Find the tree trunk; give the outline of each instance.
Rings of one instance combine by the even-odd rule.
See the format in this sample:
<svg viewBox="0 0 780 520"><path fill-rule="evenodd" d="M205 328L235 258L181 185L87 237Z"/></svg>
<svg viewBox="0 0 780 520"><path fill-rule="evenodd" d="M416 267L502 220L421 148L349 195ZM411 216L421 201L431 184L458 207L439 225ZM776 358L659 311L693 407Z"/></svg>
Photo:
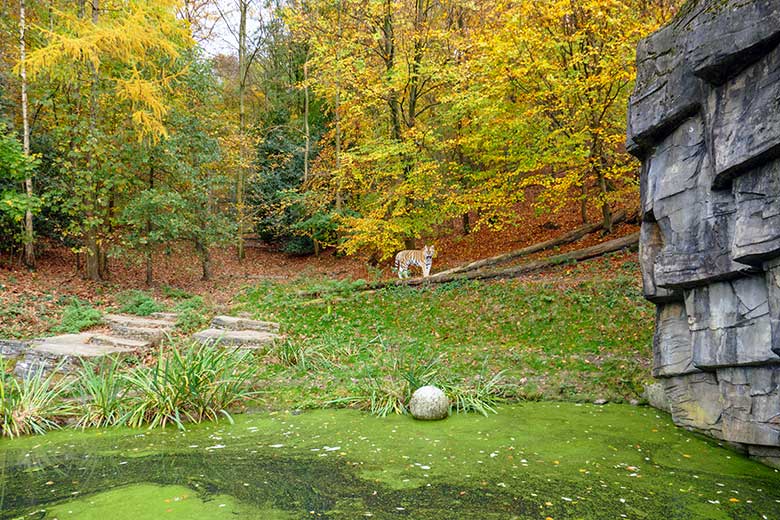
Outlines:
<svg viewBox="0 0 780 520"><path fill-rule="evenodd" d="M382 53L385 64L386 73L388 80L391 76L394 68L395 56L395 46L392 8L393 8L391 0L385 0L385 11L382 23ZM394 89L391 89L387 99L391 114L391 137L396 141L401 139L401 109L398 94Z"/></svg>
<svg viewBox="0 0 780 520"><path fill-rule="evenodd" d="M245 257L244 233L245 229L245 186L246 174L244 164L247 154L245 147L246 116L245 109L245 95L247 75L246 46L246 28L248 4L248 0L239 0L239 15L240 13L238 40L239 76L239 131L241 139L240 153L241 157L238 173L236 192L236 202L238 223L237 230L238 235L237 250L239 261L243 261Z"/></svg>
<svg viewBox="0 0 780 520"><path fill-rule="evenodd" d="M462 216L462 230L464 235L466 235L470 234L471 229L470 222L470 217L469 212L464 212Z"/></svg>
<svg viewBox="0 0 780 520"><path fill-rule="evenodd" d="M196 249L198 252L201 262L202 274L201 281L207 281L211 279L211 265L210 252L208 248L204 244L199 241L196 241Z"/></svg>
<svg viewBox="0 0 780 520"><path fill-rule="evenodd" d="M147 247L146 256L146 285L150 287L153 283L153 255L151 243L149 238L151 235L153 227L151 216L147 216L145 228L146 228L146 234L147 240L146 249ZM154 168L153 163L150 159L150 165L148 181L148 188L150 192L154 189Z"/></svg>
<svg viewBox="0 0 780 520"><path fill-rule="evenodd" d="M444 275L440 273L424 278L416 278L367 284L357 289L361 291L374 290L395 286L416 286L465 280L484 280L504 278L512 278L532 272L565 264L599 257L617 251L636 248L639 242L639 231L632 234L605 242L594 246L502 269L490 270L478 270L473 272ZM296 294L300 297L317 297L334 291L301 291Z"/></svg>
<svg viewBox="0 0 780 520"><path fill-rule="evenodd" d="M569 232L559 237L496 256L475 261L465 265L460 266L436 273L436 276L440 276L475 270L504 263L526 256L566 244L574 242L587 235L602 228L602 224L598 223L587 224ZM615 217L614 222L622 222L626 217L625 212L619 212Z"/></svg>
<svg viewBox="0 0 780 520"><path fill-rule="evenodd" d="M147 250L146 255L146 277L145 282L147 286L151 286L153 283L153 261L152 254L151 250Z"/></svg>
<svg viewBox="0 0 780 520"><path fill-rule="evenodd" d="M309 99L308 70L309 50L307 50L303 66L304 80L304 131L305 137L304 160L304 169L303 182L306 183L309 177L309 161L311 141L309 119Z"/></svg>
<svg viewBox="0 0 780 520"><path fill-rule="evenodd" d="M23 147L25 156L29 157L30 153L30 132L28 112L27 79L25 58L26 60L26 21L25 0L20 0L19 7L20 11L19 15L20 19L20 36L19 40L20 50L21 101L23 128ZM24 262L27 267L31 269L35 267L34 239L33 218L31 209L28 208L25 213L24 226ZM28 171L25 178L25 191L29 202L33 195L33 188L31 175Z"/></svg>
<svg viewBox="0 0 780 520"><path fill-rule="evenodd" d="M581 215L581 220L582 224L588 224L587 203L587 190L585 182L584 183L584 179L580 187L581 189L580 209Z"/></svg>
<svg viewBox="0 0 780 520"><path fill-rule="evenodd" d="M99 271L99 275L101 280L106 280L109 276L109 265L107 252L107 248L99 244L99 253L98 257L99 261L98 265Z"/></svg>
<svg viewBox="0 0 780 520"><path fill-rule="evenodd" d="M415 248L416 242L414 237L406 237L404 240L404 245L405 249L410 250L414 250Z"/></svg>
<svg viewBox="0 0 780 520"><path fill-rule="evenodd" d="M89 280L100 281L99 253L100 254L98 243L96 230L91 227L86 230L86 275Z"/></svg>
<svg viewBox="0 0 780 520"><path fill-rule="evenodd" d="M601 206L602 216L602 226L607 233L611 233L613 228L613 219L612 212L606 199L607 191L607 184L606 179L600 169L598 176L600 189L603 199Z"/></svg>
<svg viewBox="0 0 780 520"><path fill-rule="evenodd" d="M87 254L86 259L86 272L88 280L101 281L101 253L97 230L93 221L97 208L97 186L95 186L95 196L91 202L91 206L85 213L87 225L86 236ZM90 63L89 67L92 78L90 90L89 128L91 136L95 133L97 118L97 106L98 74L94 64ZM97 25L99 17L99 0L91 0L91 17L93 25ZM87 156L87 168L92 168L92 155L90 152ZM79 14L82 18L84 14L84 2L79 3Z"/></svg>
<svg viewBox="0 0 780 520"><path fill-rule="evenodd" d="M338 177L338 184L336 192L336 209L339 214L341 214L343 207L343 178L340 171L341 167L341 138L340 115L340 93L337 89L335 103L335 167Z"/></svg>

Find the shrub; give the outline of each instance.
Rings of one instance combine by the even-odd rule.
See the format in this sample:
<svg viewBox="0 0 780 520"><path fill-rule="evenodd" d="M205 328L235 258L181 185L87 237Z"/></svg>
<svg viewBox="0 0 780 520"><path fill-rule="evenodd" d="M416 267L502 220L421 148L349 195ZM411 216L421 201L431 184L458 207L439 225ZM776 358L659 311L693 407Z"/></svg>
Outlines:
<svg viewBox="0 0 780 520"><path fill-rule="evenodd" d="M193 296L192 294L184 290L179 288L166 285L162 287L162 292L166 297L175 299L179 300L192 298Z"/></svg>
<svg viewBox="0 0 780 520"><path fill-rule="evenodd" d="M64 310L61 320L61 323L52 329L54 332L65 333L77 333L85 329L101 323L102 319L102 313L93 307L88 303L77 298L73 298Z"/></svg>
<svg viewBox="0 0 780 520"><path fill-rule="evenodd" d="M21 382L7 373L4 359L0 356L0 432L2 436L13 437L28 434L42 434L49 430L60 428L61 419L73 414L73 406L62 399L63 395L68 389L68 385L63 379L55 380L56 368L45 378L42 369Z"/></svg>
<svg viewBox="0 0 780 520"><path fill-rule="evenodd" d="M201 296L194 296L180 302L174 307L174 311L178 314L176 324L178 328L184 332L191 332L206 325L210 312L208 307Z"/></svg>
<svg viewBox="0 0 780 520"><path fill-rule="evenodd" d="M203 420L214 420L223 415L230 420L229 409L255 394L249 386L257 371L248 351L244 353L208 346L193 345L185 349L174 349L166 354L161 351L155 364L150 367L139 367L122 376L133 391L128 398L128 410L121 420L132 427L147 424L151 427L164 426L171 423L183 430L185 422L199 422Z"/></svg>
<svg viewBox="0 0 780 520"><path fill-rule="evenodd" d="M119 306L119 311L125 313L140 316L148 316L154 313L163 311L165 307L154 299L149 293L138 290L128 290L117 294L116 299Z"/></svg>

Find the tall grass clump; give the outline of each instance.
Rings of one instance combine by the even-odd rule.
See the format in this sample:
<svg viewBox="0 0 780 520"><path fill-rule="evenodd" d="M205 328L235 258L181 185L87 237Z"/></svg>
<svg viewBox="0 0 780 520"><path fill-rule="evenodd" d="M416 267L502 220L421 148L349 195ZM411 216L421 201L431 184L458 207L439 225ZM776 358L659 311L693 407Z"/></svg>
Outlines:
<svg viewBox="0 0 780 520"><path fill-rule="evenodd" d="M425 360L410 357L385 346L380 339L380 344L387 354L386 362L365 377L358 380L355 395L347 398L334 401L330 403L348 403L358 408L366 410L371 414L383 417L393 414L408 414L408 404L414 391L420 387L431 384L435 384L442 358L438 356Z"/></svg>
<svg viewBox="0 0 780 520"><path fill-rule="evenodd" d="M133 391L128 394L127 411L122 420L130 426L136 427L146 424L152 427L174 424L182 430L185 422L200 422L204 420L214 420L222 416L232 421L229 410L255 394L249 385L256 375L257 369L251 358L251 352L239 352L209 346L193 345L183 349L174 349L166 353L161 352L155 364L150 367L139 367L123 375L127 384Z"/></svg>
<svg viewBox="0 0 780 520"><path fill-rule="evenodd" d="M289 340L284 341L277 341L269 350L269 354L274 357L283 365L290 367L296 367L303 370L322 368L328 368L332 365L325 353L322 345L315 344L307 342L296 342Z"/></svg>
<svg viewBox="0 0 780 520"><path fill-rule="evenodd" d="M98 365L84 359L74 384L74 393L80 403L77 417L76 426L83 428L90 427L103 427L121 424L125 412L124 408L127 388L125 379L120 376L119 369L120 363L116 360Z"/></svg>
<svg viewBox="0 0 780 520"><path fill-rule="evenodd" d="M120 312L140 316L148 316L156 312L160 312L165 309L164 305L154 299L152 295L144 291L138 290L129 290L118 293L116 297Z"/></svg>
<svg viewBox="0 0 780 520"><path fill-rule="evenodd" d="M52 328L52 331L60 333L76 333L93 326L101 323L102 319L102 313L88 302L73 297L64 309L60 324Z"/></svg>
<svg viewBox="0 0 780 520"><path fill-rule="evenodd" d="M5 361L0 357L0 427L2 436L15 437L27 434L41 434L53 429L58 429L65 418L73 414L74 408L69 402L63 400L63 396L68 390L68 385L64 380L55 378L56 368L46 377L41 369L29 377L21 381L7 373Z"/></svg>
<svg viewBox="0 0 780 520"><path fill-rule="evenodd" d="M418 388L428 385L433 385L442 389L450 399L450 413L479 413L486 416L490 413L497 413L496 405L502 401L510 388L505 382L503 371L490 374L485 360L480 374L470 380L458 376L442 372L442 356L436 356L427 360L386 349L386 361L378 367L373 367L366 376L355 381L355 385L351 396L330 401L329 404L342 404L365 410L374 415L382 417L392 414L409 414L408 406L412 395Z"/></svg>

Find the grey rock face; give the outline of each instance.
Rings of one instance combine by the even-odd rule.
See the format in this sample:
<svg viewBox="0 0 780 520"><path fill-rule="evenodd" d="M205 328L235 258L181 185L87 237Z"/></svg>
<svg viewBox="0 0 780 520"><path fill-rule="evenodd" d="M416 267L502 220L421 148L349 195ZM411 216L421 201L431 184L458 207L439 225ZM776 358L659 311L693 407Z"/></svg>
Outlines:
<svg viewBox="0 0 780 520"><path fill-rule="evenodd" d="M439 388L432 386L423 386L415 391L412 396L409 404L410 412L415 419L424 420L438 420L446 418L449 412L449 400L445 393Z"/></svg>
<svg viewBox="0 0 780 520"><path fill-rule="evenodd" d="M671 413L671 408L667 397L665 391L664 385L661 383L654 383L645 386L644 392L644 396L650 406L668 413Z"/></svg>
<svg viewBox="0 0 780 520"><path fill-rule="evenodd" d="M4 339L0 339L0 357L11 358L15 358L22 354L22 353L28 346L28 342L17 340Z"/></svg>
<svg viewBox="0 0 780 520"><path fill-rule="evenodd" d="M692 335L688 325L688 318L684 305L678 302L657 306L656 326L653 343L653 352L654 356L653 373L655 377L668 377L695 373L700 371L693 363Z"/></svg>
<svg viewBox="0 0 780 520"><path fill-rule="evenodd" d="M780 464L780 45L780 2L773 0L701 0L689 3L674 21L637 45L637 83L629 104L627 148L643 162L641 176L642 222L640 254L645 297L657 304L653 373L663 387L663 396L652 396L658 406L669 409L676 423L744 447L746 452L769 463Z"/></svg>

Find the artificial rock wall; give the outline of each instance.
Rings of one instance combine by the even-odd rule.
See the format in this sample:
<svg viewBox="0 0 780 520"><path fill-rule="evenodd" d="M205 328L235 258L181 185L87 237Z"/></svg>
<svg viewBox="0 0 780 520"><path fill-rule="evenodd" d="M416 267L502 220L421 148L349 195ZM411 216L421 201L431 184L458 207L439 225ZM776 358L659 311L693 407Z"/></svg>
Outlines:
<svg viewBox="0 0 780 520"><path fill-rule="evenodd" d="M642 161L641 189L642 217L640 252L645 296L657 305L653 375L660 380L674 422L735 444L767 462L780 465L780 45L780 0L704 0L688 2L674 21L639 43L637 54L637 83L629 105L627 149Z"/></svg>

